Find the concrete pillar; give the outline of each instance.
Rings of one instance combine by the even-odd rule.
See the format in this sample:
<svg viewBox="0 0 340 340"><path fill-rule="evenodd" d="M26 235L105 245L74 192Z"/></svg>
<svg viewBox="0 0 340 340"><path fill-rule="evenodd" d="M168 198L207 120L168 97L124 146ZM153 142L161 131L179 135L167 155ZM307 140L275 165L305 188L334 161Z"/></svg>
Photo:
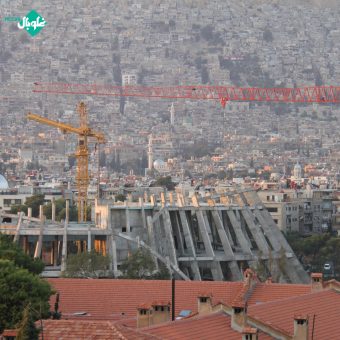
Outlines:
<svg viewBox="0 0 340 340"><path fill-rule="evenodd" d="M18 215L18 219L15 235L13 241L14 242L18 242L20 238L20 231L23 217L24 213L23 212L19 212Z"/></svg>
<svg viewBox="0 0 340 340"><path fill-rule="evenodd" d="M229 269L230 269L232 274L233 280L241 280L242 276L242 275L237 265L233 251L230 244L226 233L224 229L223 223L220 217L220 216L216 210L212 210L212 215L217 228L218 233L221 240L225 255L230 259L228 263Z"/></svg>
<svg viewBox="0 0 340 340"><path fill-rule="evenodd" d="M185 252L183 238L180 228L179 221L178 212L177 210L173 212L175 215L175 222L172 226L172 228L174 235L176 235L178 246L180 254L185 254Z"/></svg>
<svg viewBox="0 0 340 340"><path fill-rule="evenodd" d="M219 262L216 258L212 245L211 241L212 241L210 226L207 220L206 212L201 210L196 210L196 214L199 228L204 244L207 256L208 256L213 258L213 262L211 267L211 271L213 276L214 281L219 281L223 280L223 273Z"/></svg>
<svg viewBox="0 0 340 340"><path fill-rule="evenodd" d="M205 222L205 224L209 237L211 243L215 241L214 240L212 229L212 226L210 225L206 210L202 210L202 214Z"/></svg>
<svg viewBox="0 0 340 340"><path fill-rule="evenodd" d="M169 192L169 205L172 206L173 206L174 202L173 196L173 192Z"/></svg>
<svg viewBox="0 0 340 340"><path fill-rule="evenodd" d="M166 206L166 201L164 192L162 192L160 193L161 199L161 206L164 207Z"/></svg>
<svg viewBox="0 0 340 340"><path fill-rule="evenodd" d="M88 232L87 247L87 251L90 252L91 252L92 246L92 240L91 231L91 227L92 226L88 225Z"/></svg>
<svg viewBox="0 0 340 340"><path fill-rule="evenodd" d="M199 268L196 257L196 253L195 248L190 230L185 212L184 210L179 210L179 216L180 220L183 230L183 234L189 254L192 255L193 259L190 263L191 268L194 275L195 280L201 280L201 278Z"/></svg>
<svg viewBox="0 0 340 340"><path fill-rule="evenodd" d="M204 243L205 249L207 256L214 257L215 255L212 246L210 236L209 236L206 224L202 211L197 209L196 212L197 219L198 223L199 230L202 237L202 239Z"/></svg>
<svg viewBox="0 0 340 340"><path fill-rule="evenodd" d="M280 251L281 247L279 240L276 238L271 227L270 226L270 221L268 224L268 222L261 213L258 208L254 208L254 213L260 224L262 229L266 236L269 240L272 246L274 251Z"/></svg>
<svg viewBox="0 0 340 340"><path fill-rule="evenodd" d="M126 202L125 201L126 205L125 211L126 215L126 229L127 233L130 233L131 229L130 231L130 216L129 212L128 203Z"/></svg>
<svg viewBox="0 0 340 340"><path fill-rule="evenodd" d="M155 242L155 237L152 218L153 217L149 216L147 218L147 222L148 240L148 244L152 250L157 251L156 245ZM156 259L155 262L158 271L158 263Z"/></svg>
<svg viewBox="0 0 340 340"><path fill-rule="evenodd" d="M57 266L58 254L58 236L56 236L54 241L52 243L53 259L53 266Z"/></svg>
<svg viewBox="0 0 340 340"><path fill-rule="evenodd" d="M145 212L143 199L140 196L139 201L139 203L141 207L142 221L144 230L148 229L147 228L146 216Z"/></svg>
<svg viewBox="0 0 340 340"><path fill-rule="evenodd" d="M246 222L255 242L256 242L258 249L264 254L262 255L268 256L270 249L269 245L268 245L266 240L261 229L257 226L255 225L253 216L248 207L244 207L241 211L242 214Z"/></svg>
<svg viewBox="0 0 340 340"><path fill-rule="evenodd" d="M61 272L62 272L66 270L67 249L67 243L68 235L67 235L69 219L69 206L70 202L68 198L66 201L66 214L64 224L62 250L61 270Z"/></svg>
<svg viewBox="0 0 340 340"><path fill-rule="evenodd" d="M40 205L39 208L39 218L42 222L44 218L43 211L43 205Z"/></svg>
<svg viewBox="0 0 340 340"><path fill-rule="evenodd" d="M231 234L230 229L228 226L228 224L225 218L226 213L227 214L225 209L221 210L219 210L218 213L220 216L222 223L224 227L224 229L227 235L227 237L231 246L233 247L235 246L234 241Z"/></svg>
<svg viewBox="0 0 340 340"><path fill-rule="evenodd" d="M148 203L149 201L148 193L145 191L144 192L144 203Z"/></svg>
<svg viewBox="0 0 340 340"><path fill-rule="evenodd" d="M44 222L43 207L44 206L40 205L39 209L40 227L38 241L36 245L35 251L34 258L41 258L42 247L43 239Z"/></svg>
<svg viewBox="0 0 340 340"><path fill-rule="evenodd" d="M69 211L70 201L68 200L66 200L66 206L65 219L68 223L69 221Z"/></svg>
<svg viewBox="0 0 340 340"><path fill-rule="evenodd" d="M223 281L224 279L224 278L220 263L218 260L214 260L211 267L211 270L214 281Z"/></svg>
<svg viewBox="0 0 340 340"><path fill-rule="evenodd" d="M32 216L32 209L33 208L29 207L27 213L29 220Z"/></svg>
<svg viewBox="0 0 340 340"><path fill-rule="evenodd" d="M251 250L249 246L248 242L245 237L241 228L241 224L240 223L236 218L235 214L234 214L233 210L229 210L228 209L227 214L231 223L231 227L232 227L234 231L239 244L240 244L241 247L243 252L246 254L252 254Z"/></svg>
<svg viewBox="0 0 340 340"><path fill-rule="evenodd" d="M169 253L171 261L171 262L177 266L178 266L176 250L173 236L171 222L170 215L168 209L165 209L163 213L163 218L165 231L167 239L169 246Z"/></svg>
<svg viewBox="0 0 340 340"><path fill-rule="evenodd" d="M52 223L54 223L56 218L56 208L55 199L53 196L52 201L52 215L51 220L52 218Z"/></svg>

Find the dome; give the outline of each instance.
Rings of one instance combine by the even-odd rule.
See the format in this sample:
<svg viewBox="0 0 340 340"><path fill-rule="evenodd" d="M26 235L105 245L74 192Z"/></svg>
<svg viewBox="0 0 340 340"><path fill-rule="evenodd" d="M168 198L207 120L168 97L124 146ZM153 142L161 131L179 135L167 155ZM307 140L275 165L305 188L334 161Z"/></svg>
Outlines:
<svg viewBox="0 0 340 340"><path fill-rule="evenodd" d="M8 183L6 179L3 175L0 174L0 189L8 189L9 187Z"/></svg>
<svg viewBox="0 0 340 340"><path fill-rule="evenodd" d="M161 167L165 166L165 162L163 160L159 159L155 160L153 164L155 168L160 167Z"/></svg>

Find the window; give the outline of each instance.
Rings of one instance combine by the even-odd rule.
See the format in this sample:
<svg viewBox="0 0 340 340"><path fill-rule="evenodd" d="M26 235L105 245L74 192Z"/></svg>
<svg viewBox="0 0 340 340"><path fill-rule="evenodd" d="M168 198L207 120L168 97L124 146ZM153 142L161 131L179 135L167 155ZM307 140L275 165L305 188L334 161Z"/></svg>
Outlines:
<svg viewBox="0 0 340 340"><path fill-rule="evenodd" d="M122 227L122 232L126 232L127 230L127 228L126 227Z"/></svg>
<svg viewBox="0 0 340 340"><path fill-rule="evenodd" d="M207 301L207 297L200 297L200 302L202 303L206 303Z"/></svg>
<svg viewBox="0 0 340 340"><path fill-rule="evenodd" d="M4 207L10 207L11 205L11 199L4 199Z"/></svg>
<svg viewBox="0 0 340 340"><path fill-rule="evenodd" d="M273 207L269 207L267 208L268 212L278 212L278 208Z"/></svg>

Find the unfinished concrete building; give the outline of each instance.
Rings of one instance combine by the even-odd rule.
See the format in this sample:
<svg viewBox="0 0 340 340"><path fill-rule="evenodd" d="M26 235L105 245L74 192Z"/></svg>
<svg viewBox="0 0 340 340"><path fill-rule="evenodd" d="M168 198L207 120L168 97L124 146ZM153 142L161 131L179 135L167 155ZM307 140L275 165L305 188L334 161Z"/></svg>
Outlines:
<svg viewBox="0 0 340 340"><path fill-rule="evenodd" d="M136 202L126 202L119 204L102 201L96 203L96 227L112 231L110 251L113 255L113 266L115 270L119 270L119 265L136 246L143 246L147 248L160 260L168 264L172 271L184 279L205 280L240 280L244 269L248 267L264 271L266 276L272 276L279 281L308 283L309 278L284 237L254 191L232 193L214 198L199 198L195 194L190 200L177 193L176 197L171 193L167 195L162 194L158 204L154 196L141 198Z"/></svg>
<svg viewBox="0 0 340 340"><path fill-rule="evenodd" d="M41 211L40 218L32 218L29 213L27 217L21 213L17 215L2 215L0 232L13 235L26 252L33 256L42 258L46 265L45 276L58 276L64 270L68 254L95 249L100 252L112 256L112 270L118 275L120 265L134 249L141 246L148 249L158 261L163 262L177 278L188 280L241 280L244 269L250 267L266 276L282 282L307 283L309 279L291 248L254 191L223 194L213 198L199 198L196 194L189 199L181 195L172 193L140 197L138 202L116 202L102 200L97 202L94 208L95 223L69 223L67 219L61 223L55 221L55 214L52 207L52 221L46 221Z"/></svg>

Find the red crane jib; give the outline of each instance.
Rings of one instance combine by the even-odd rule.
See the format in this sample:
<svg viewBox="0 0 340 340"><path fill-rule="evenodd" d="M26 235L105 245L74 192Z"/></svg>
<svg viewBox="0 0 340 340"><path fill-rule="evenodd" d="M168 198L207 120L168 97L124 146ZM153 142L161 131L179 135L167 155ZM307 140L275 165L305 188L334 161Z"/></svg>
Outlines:
<svg viewBox="0 0 340 340"><path fill-rule="evenodd" d="M245 101L303 103L340 103L340 86L313 86L297 88L265 88L222 86L204 86L200 85L186 86L148 87L135 85L121 86L85 84L47 83L35 82L33 92L44 93L88 95L137 97L156 98L211 100L219 100L223 108L228 101Z"/></svg>

